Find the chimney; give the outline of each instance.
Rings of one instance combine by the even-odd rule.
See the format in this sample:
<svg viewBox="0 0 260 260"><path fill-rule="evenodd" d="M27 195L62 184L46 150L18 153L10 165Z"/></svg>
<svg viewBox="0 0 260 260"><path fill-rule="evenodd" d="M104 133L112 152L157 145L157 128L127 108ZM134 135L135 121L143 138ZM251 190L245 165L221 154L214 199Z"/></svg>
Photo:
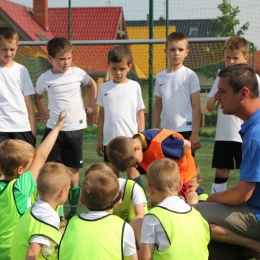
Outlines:
<svg viewBox="0 0 260 260"><path fill-rule="evenodd" d="M33 0L33 14L34 18L41 27L46 31L50 30L49 29L48 20L48 0Z"/></svg>

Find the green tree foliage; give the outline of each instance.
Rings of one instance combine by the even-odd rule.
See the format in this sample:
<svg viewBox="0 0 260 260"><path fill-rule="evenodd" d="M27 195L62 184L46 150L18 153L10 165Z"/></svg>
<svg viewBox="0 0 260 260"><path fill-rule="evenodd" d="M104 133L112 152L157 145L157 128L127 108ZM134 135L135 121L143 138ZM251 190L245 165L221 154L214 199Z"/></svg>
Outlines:
<svg viewBox="0 0 260 260"><path fill-rule="evenodd" d="M214 30L214 34L210 34L210 32L207 32L207 37L221 37L240 36L244 35L245 31L249 28L250 24L251 23L247 22L239 28L235 34L235 27L239 25L241 23L240 22L237 18L238 13L240 12L239 7L232 7L228 0L223 0L222 4L218 4L218 9L222 12L222 16L218 16L217 19L213 19L212 22L212 26Z"/></svg>

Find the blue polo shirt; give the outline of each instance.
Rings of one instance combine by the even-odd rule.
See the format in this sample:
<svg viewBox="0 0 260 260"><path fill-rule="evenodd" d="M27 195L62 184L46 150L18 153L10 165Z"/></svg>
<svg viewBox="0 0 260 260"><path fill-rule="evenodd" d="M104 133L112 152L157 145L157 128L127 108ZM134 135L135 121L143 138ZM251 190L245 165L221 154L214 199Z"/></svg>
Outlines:
<svg viewBox="0 0 260 260"><path fill-rule="evenodd" d="M242 161L240 167L240 171L239 180L247 182L256 182L255 187L252 195L246 203L251 206L252 206L259 221L260 221L260 161L260 108L254 114L250 116L242 126L240 132L243 141L242 146Z"/></svg>

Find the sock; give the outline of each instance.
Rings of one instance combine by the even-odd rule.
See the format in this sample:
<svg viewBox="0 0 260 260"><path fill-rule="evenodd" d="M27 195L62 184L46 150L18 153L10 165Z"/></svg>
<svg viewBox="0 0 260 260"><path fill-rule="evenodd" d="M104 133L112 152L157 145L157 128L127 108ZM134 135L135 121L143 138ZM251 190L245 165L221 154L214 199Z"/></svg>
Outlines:
<svg viewBox="0 0 260 260"><path fill-rule="evenodd" d="M61 206L58 207L60 207L59 210L59 215L60 217L64 217L64 209L62 204Z"/></svg>
<svg viewBox="0 0 260 260"><path fill-rule="evenodd" d="M211 193L212 194L218 192L225 191L227 186L227 182L228 178L221 178L215 177L214 183L212 184Z"/></svg>
<svg viewBox="0 0 260 260"><path fill-rule="evenodd" d="M80 196L80 187L79 185L71 188L70 188L68 201L69 201L70 208L69 213L77 213L77 209Z"/></svg>
<svg viewBox="0 0 260 260"><path fill-rule="evenodd" d="M138 177L137 177L134 179L132 179L142 187L144 188L144 186L141 178L140 177L139 175Z"/></svg>

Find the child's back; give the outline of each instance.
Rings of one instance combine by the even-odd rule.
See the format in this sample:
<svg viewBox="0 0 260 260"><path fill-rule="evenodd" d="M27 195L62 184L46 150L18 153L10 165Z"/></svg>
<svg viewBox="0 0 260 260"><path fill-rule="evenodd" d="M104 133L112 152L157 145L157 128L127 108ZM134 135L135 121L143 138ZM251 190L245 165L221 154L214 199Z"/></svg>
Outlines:
<svg viewBox="0 0 260 260"><path fill-rule="evenodd" d="M83 181L81 190L82 192L81 202L91 211L87 213L83 213L79 216L74 216L69 222L66 228L60 244L59 253L59 259L68 260L74 259L81 260L86 259L86 255L91 259L121 259L124 257L129 257L129 259L137 259L136 255L136 251L134 233L130 225L118 217L111 214L114 207L120 202L121 196L119 189L119 185L116 176L110 172L103 170L94 170L87 174ZM78 238L76 244L74 238Z"/></svg>

